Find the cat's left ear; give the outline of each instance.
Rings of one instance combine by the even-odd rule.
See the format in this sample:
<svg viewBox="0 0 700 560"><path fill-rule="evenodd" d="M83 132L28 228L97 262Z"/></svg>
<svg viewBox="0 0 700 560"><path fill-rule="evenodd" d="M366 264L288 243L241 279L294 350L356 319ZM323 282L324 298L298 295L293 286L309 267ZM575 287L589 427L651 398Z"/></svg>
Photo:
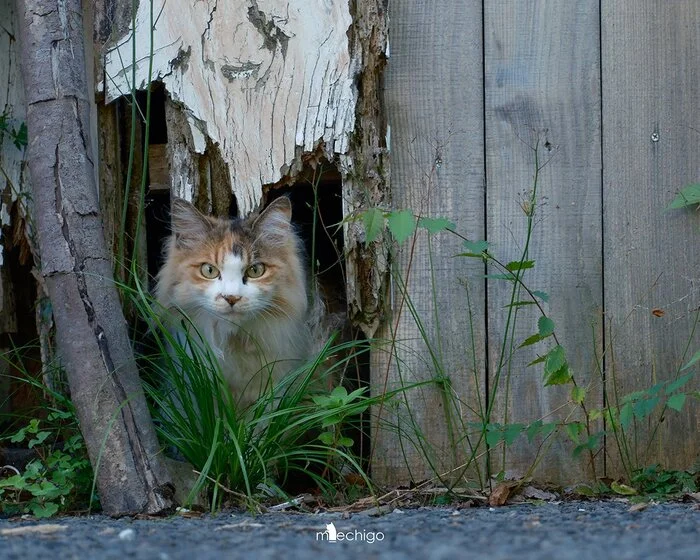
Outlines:
<svg viewBox="0 0 700 560"><path fill-rule="evenodd" d="M267 206L253 222L253 229L265 232L270 235L285 238L291 233L291 220L292 210L291 203L288 197L283 196L276 199Z"/></svg>
<svg viewBox="0 0 700 560"><path fill-rule="evenodd" d="M179 198L175 198L171 203L171 220L172 228L177 244L183 247L202 240L211 230L212 224L210 219L195 208L191 203Z"/></svg>

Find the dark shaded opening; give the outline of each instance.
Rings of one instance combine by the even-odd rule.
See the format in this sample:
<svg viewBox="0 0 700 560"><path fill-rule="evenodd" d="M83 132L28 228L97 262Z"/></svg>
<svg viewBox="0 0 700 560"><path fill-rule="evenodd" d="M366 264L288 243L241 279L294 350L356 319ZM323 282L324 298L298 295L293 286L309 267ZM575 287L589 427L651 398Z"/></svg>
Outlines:
<svg viewBox="0 0 700 560"><path fill-rule="evenodd" d="M338 335L336 342L357 341L357 351L367 342L361 331L351 326L347 316L346 277L344 253L342 177L336 166L324 159L315 169L307 169L294 184L279 186L271 186L266 189L266 204L281 196L288 196L292 203L292 219L303 242L309 268L309 278L315 279L316 286L325 306L329 334L335 330ZM356 352L348 362L342 374L342 384L350 391L363 387L369 387L370 370L369 352ZM369 412L365 412L347 435L354 440L353 451L362 461L362 466L366 470L370 452L369 435L370 431Z"/></svg>
<svg viewBox="0 0 700 560"><path fill-rule="evenodd" d="M33 257L24 235L17 202L10 207L11 227L2 228L3 261L1 277L3 303L10 307L3 311L8 314L0 324L5 327L0 334L0 373L4 375L0 382L0 436L10 431L19 424L25 423L28 414L38 418L44 417L38 409L42 399L41 389L31 382L32 379L41 379L42 367L37 335L35 307L37 298L37 289L36 282L32 273ZM2 446L7 446L10 442L5 442ZM48 305L47 301L40 304Z"/></svg>

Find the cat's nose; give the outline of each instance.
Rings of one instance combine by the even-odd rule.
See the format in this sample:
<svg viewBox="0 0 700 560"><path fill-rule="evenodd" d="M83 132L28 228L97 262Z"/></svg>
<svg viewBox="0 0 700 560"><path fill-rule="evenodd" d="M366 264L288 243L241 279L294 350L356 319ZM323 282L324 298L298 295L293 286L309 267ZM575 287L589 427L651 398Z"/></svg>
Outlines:
<svg viewBox="0 0 700 560"><path fill-rule="evenodd" d="M221 297L228 303L232 306L233 306L239 301L242 299L241 296L229 295L223 295L222 293Z"/></svg>

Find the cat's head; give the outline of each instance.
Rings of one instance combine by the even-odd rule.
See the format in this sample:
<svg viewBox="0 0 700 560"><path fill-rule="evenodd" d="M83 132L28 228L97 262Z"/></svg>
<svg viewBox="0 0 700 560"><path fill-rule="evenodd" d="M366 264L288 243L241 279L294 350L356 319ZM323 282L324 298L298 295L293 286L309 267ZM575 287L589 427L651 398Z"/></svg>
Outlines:
<svg viewBox="0 0 700 560"><path fill-rule="evenodd" d="M174 199L171 206L172 234L167 250L166 261L158 277L157 298L166 306L178 306L188 313L206 312L239 325L258 319L299 319L306 311L307 295L298 239L291 223L291 205L288 198L282 197L275 200L261 213L245 219L226 220L205 216L191 204L181 199Z"/></svg>

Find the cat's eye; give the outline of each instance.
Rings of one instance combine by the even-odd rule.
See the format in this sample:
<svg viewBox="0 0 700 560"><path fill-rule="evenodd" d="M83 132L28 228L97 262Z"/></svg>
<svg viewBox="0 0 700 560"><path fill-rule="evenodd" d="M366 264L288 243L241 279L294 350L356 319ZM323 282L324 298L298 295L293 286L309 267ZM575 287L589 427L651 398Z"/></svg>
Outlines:
<svg viewBox="0 0 700 560"><path fill-rule="evenodd" d="M220 274L218 268L213 265L209 263L203 263L200 268L200 272L203 277L207 279L216 279Z"/></svg>
<svg viewBox="0 0 700 560"><path fill-rule="evenodd" d="M254 263L247 268L245 273L248 278L253 278L253 279L261 277L265 272L266 269L264 263Z"/></svg>

